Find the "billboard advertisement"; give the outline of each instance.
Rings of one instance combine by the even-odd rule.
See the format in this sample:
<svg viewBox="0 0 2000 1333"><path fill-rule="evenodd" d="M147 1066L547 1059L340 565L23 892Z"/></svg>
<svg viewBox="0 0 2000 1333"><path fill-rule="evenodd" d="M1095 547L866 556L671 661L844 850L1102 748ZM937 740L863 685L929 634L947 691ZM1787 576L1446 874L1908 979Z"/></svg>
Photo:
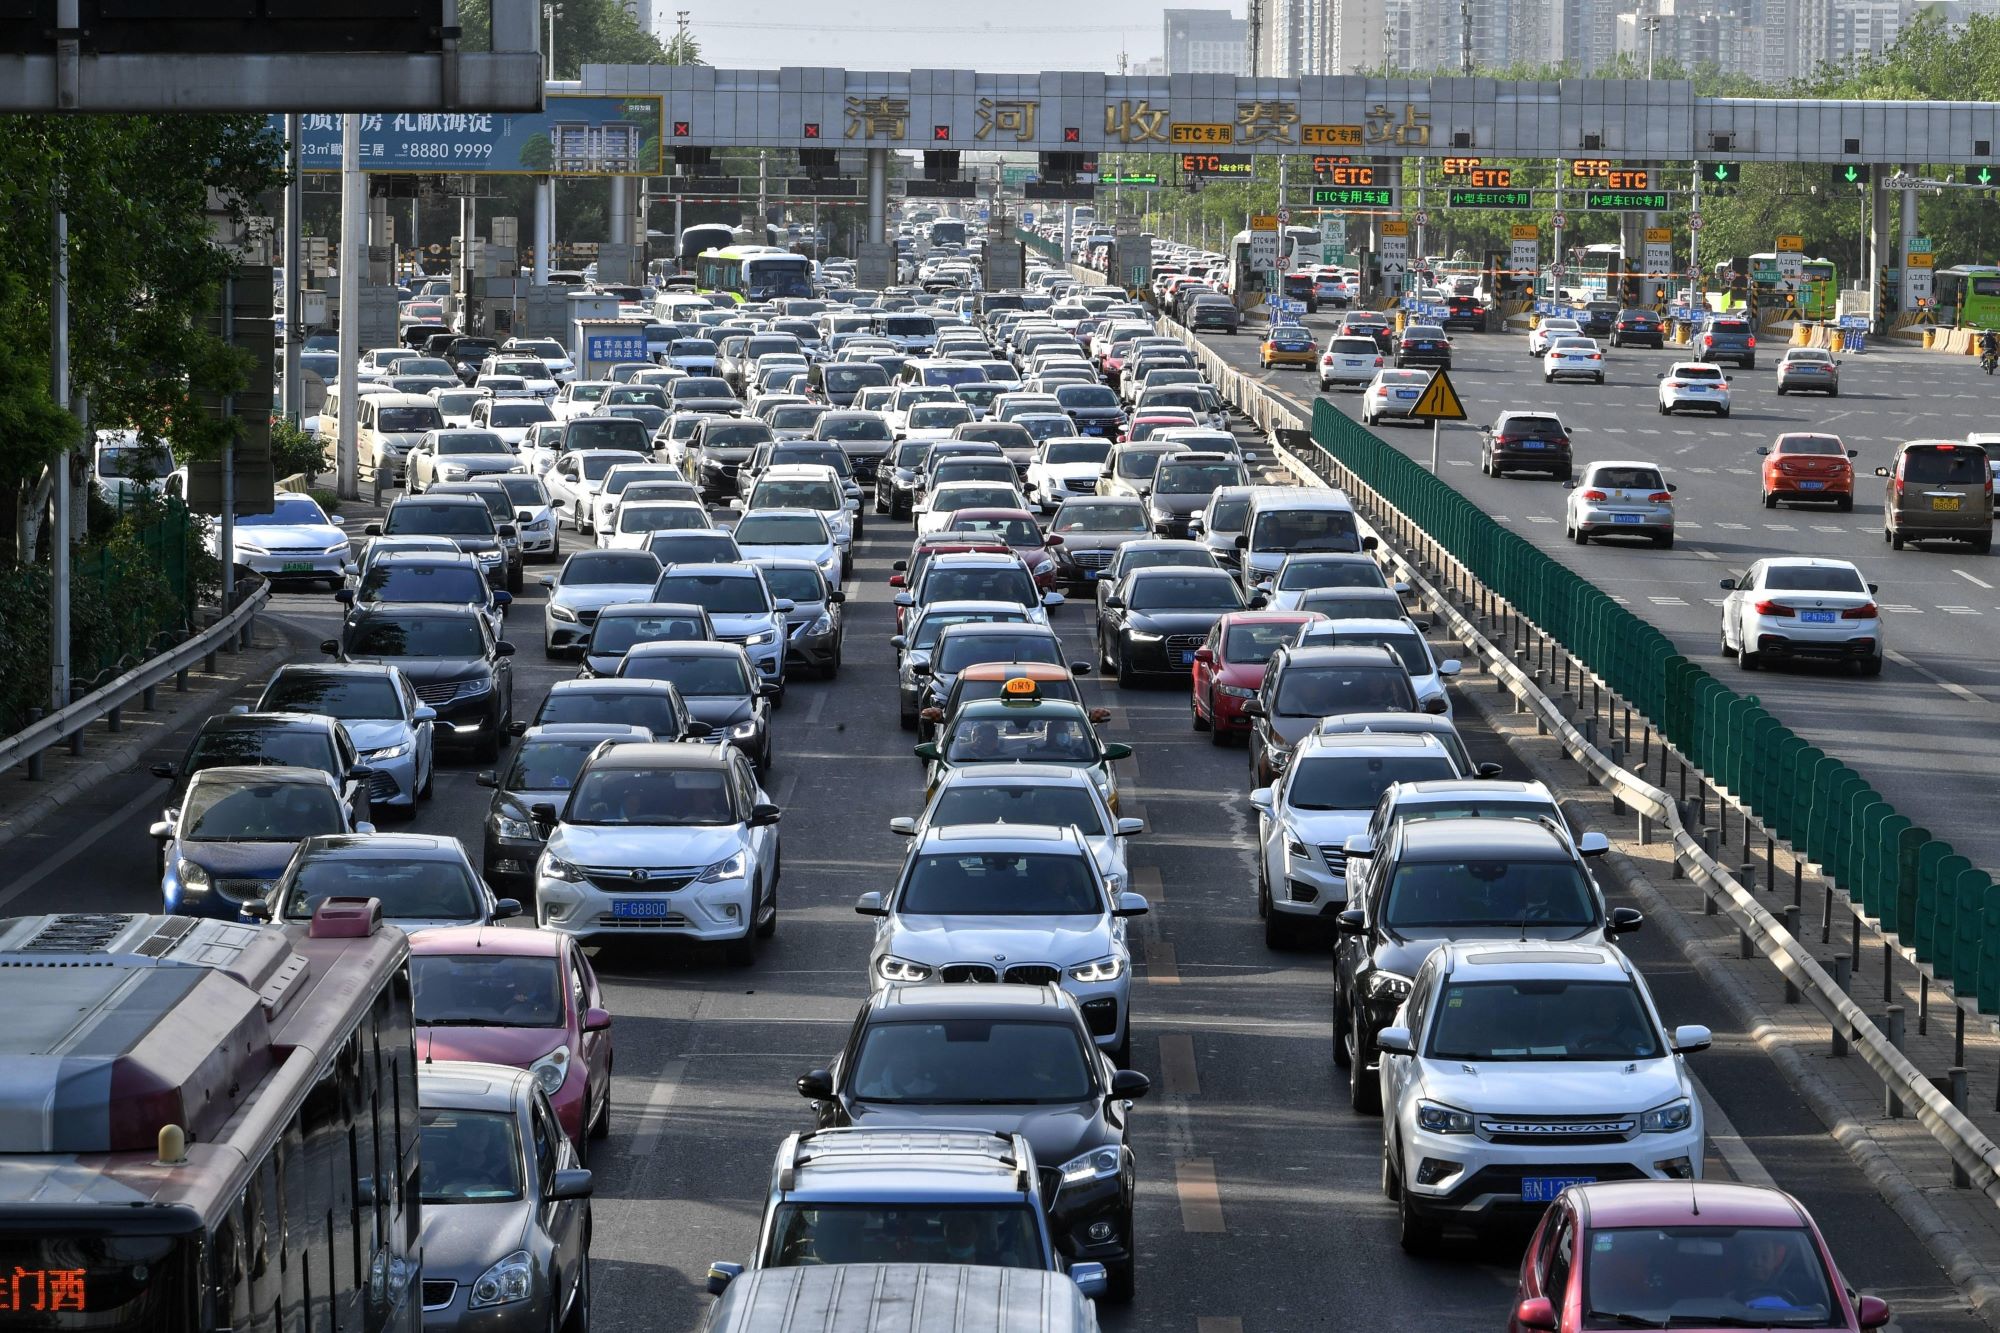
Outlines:
<svg viewBox="0 0 2000 1333"><path fill-rule="evenodd" d="M361 114L360 163L362 171L386 173L472 173L580 176L647 176L663 174L663 99L660 95L590 96L551 93L542 111L518 113L459 112L373 113ZM342 115L308 112L301 116L302 158L306 171L339 171L342 157ZM283 138L284 117L273 116L273 133Z"/></svg>

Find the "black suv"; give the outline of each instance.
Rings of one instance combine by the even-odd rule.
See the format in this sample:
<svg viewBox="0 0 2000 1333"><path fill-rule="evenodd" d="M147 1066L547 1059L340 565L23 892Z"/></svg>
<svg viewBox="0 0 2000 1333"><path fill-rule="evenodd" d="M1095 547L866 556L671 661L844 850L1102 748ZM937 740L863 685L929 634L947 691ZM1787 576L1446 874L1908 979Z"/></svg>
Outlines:
<svg viewBox="0 0 2000 1333"><path fill-rule="evenodd" d="M1480 332L1486 331L1488 315L1485 304L1475 297L1468 295L1455 295L1447 298L1444 316L1438 321L1441 328L1449 330L1455 326L1468 328Z"/></svg>
<svg viewBox="0 0 2000 1333"><path fill-rule="evenodd" d="M1499 477L1510 471L1543 472L1565 481L1571 477L1572 461L1571 433L1558 417L1548 413L1504 412L1483 432L1480 455L1480 471L1490 476Z"/></svg>
<svg viewBox="0 0 2000 1333"><path fill-rule="evenodd" d="M1132 1101L1150 1091L1146 1075L1117 1067L1095 1044L1075 999L1054 985L1001 984L887 987L865 1002L844 1046L828 1068L811 1070L796 1081L799 1092L813 1102L818 1128L988 1128L1025 1137L1032 1148L1056 1246L1068 1263L1104 1263L1111 1300L1128 1301L1133 1293L1136 1156L1126 1142Z"/></svg>
<svg viewBox="0 0 2000 1333"><path fill-rule="evenodd" d="M1609 335L1609 345L1614 348L1637 345L1660 349L1664 347L1664 333L1661 320L1653 311L1633 308L1621 311L1613 321Z"/></svg>
<svg viewBox="0 0 2000 1333"><path fill-rule="evenodd" d="M1594 300L1586 303L1575 315L1583 334L1593 337L1606 337L1612 332L1617 317L1621 312L1621 303L1611 300Z"/></svg>

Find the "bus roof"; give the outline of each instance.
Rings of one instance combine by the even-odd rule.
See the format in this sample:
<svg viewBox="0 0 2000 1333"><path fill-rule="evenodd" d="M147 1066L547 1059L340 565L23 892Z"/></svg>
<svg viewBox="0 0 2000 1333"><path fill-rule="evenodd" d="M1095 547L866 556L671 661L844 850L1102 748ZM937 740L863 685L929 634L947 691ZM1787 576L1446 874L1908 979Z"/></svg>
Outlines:
<svg viewBox="0 0 2000 1333"><path fill-rule="evenodd" d="M804 258L780 247L749 244L742 244L704 251L701 256L741 260L755 258L770 258L774 257L804 259Z"/></svg>

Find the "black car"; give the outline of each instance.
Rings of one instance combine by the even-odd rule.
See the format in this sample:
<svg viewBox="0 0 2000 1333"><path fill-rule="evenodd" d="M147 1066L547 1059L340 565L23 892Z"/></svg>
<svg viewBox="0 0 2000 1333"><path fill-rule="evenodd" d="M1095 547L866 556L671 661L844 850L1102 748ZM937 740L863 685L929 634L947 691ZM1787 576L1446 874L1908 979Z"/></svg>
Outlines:
<svg viewBox="0 0 2000 1333"><path fill-rule="evenodd" d="M173 782L165 798L165 810L176 810L181 804L191 775L208 768L276 765L312 768L329 774L341 788L358 820L368 818L360 793L366 781L356 748L344 725L332 717L317 714L244 712L213 715L202 724L179 762L154 762L150 772Z"/></svg>
<svg viewBox="0 0 2000 1333"><path fill-rule="evenodd" d="M1616 348L1633 345L1662 349L1664 345L1664 329L1660 319L1652 310L1638 309L1626 309L1620 311L1612 323L1608 337L1610 346Z"/></svg>
<svg viewBox="0 0 2000 1333"><path fill-rule="evenodd" d="M1366 337L1374 340L1381 354L1388 356L1396 350L1397 334L1385 315L1370 313L1351 313L1345 316L1336 334L1337 337Z"/></svg>
<svg viewBox="0 0 2000 1333"><path fill-rule="evenodd" d="M584 659L577 676L583 679L614 677L627 653L641 644L662 641L713 640L716 634L704 608L689 604L638 602L612 604L599 612L584 646Z"/></svg>
<svg viewBox="0 0 2000 1333"><path fill-rule="evenodd" d="M1451 343L1439 325L1408 324L1397 339L1395 362L1396 367L1429 366L1449 370L1452 362Z"/></svg>
<svg viewBox="0 0 2000 1333"><path fill-rule="evenodd" d="M1488 476L1500 477L1513 470L1525 470L1549 474L1561 480L1570 479L1572 467L1572 444L1570 430L1556 417L1547 413L1505 412L1481 435L1480 470Z"/></svg>
<svg viewBox="0 0 2000 1333"><path fill-rule="evenodd" d="M422 701L436 712L435 731L438 744L473 745L482 760L496 759L513 719L513 644L496 638L485 613L466 605L403 603L357 606L339 638L322 641L322 652L346 662L385 662L402 668Z"/></svg>
<svg viewBox="0 0 2000 1333"><path fill-rule="evenodd" d="M1101 598L1097 630L1098 654L1106 670L1115 670L1120 687L1135 685L1141 673L1188 679L1195 653L1221 615L1247 608L1238 583L1227 571L1169 566L1138 569L1122 579L1117 589ZM1262 605L1261 593L1249 605Z"/></svg>
<svg viewBox="0 0 2000 1333"><path fill-rule="evenodd" d="M1617 318L1622 312L1621 303L1610 300L1594 300L1587 303L1574 314L1584 335L1595 337L1606 337L1614 330Z"/></svg>
<svg viewBox="0 0 2000 1333"><path fill-rule="evenodd" d="M718 504L736 496L739 472L757 445L773 441L775 437L771 427L761 420L712 417L700 424L688 445L688 453L693 461L694 473L692 478L705 501Z"/></svg>
<svg viewBox="0 0 2000 1333"><path fill-rule="evenodd" d="M815 426L811 440L835 443L848 456L856 482L865 487L873 483L882 463L895 445L894 433L880 413L843 410L824 413Z"/></svg>
<svg viewBox="0 0 2000 1333"><path fill-rule="evenodd" d="M557 450L558 455L582 449L618 449L629 450L649 459L654 455L653 433L644 422L629 417L591 414L572 418L563 424L560 443Z"/></svg>
<svg viewBox="0 0 2000 1333"><path fill-rule="evenodd" d="M1349 859L1349 907L1336 918L1334 1021L1334 1060L1350 1070L1351 1100L1356 1111L1379 1111L1379 1081L1371 1067L1378 1057L1375 1035L1392 1024L1421 962L1440 944L1480 939L1604 942L1639 928L1643 915L1625 907L1607 913L1600 891L1566 832L1529 818L1483 818L1424 818L1398 824L1385 845Z"/></svg>
<svg viewBox="0 0 2000 1333"><path fill-rule="evenodd" d="M1066 384L1057 386L1055 396L1063 411L1075 426L1074 434L1081 436L1100 436L1115 440L1122 435L1126 419L1118 394L1108 386L1097 384ZM993 438L987 435L972 438Z"/></svg>
<svg viewBox="0 0 2000 1333"><path fill-rule="evenodd" d="M1733 361L1741 368L1754 369L1756 362L1756 342L1754 330L1749 320L1736 315L1722 316L1710 316L1694 337L1695 359L1701 362Z"/></svg>
<svg viewBox="0 0 2000 1333"><path fill-rule="evenodd" d="M1132 1100L1147 1095L1151 1082L1140 1072L1119 1069L1097 1048L1075 999L1056 987L1002 984L887 987L867 1000L829 1068L815 1069L797 1079L798 1092L813 1102L818 1128L908 1129L976 1127L1025 1136L1034 1152L1053 1239L1069 1263L1099 1262L1107 1268L1109 1299L1130 1301L1134 1284L1135 1153L1127 1142Z"/></svg>
<svg viewBox="0 0 2000 1333"><path fill-rule="evenodd" d="M1189 519L1206 509L1214 492L1222 487L1248 485L1248 476L1244 463L1224 455L1200 452L1164 457L1154 473L1152 486L1146 500L1149 520L1154 534L1163 538L1185 538L1189 536Z"/></svg>
<svg viewBox="0 0 2000 1333"><path fill-rule="evenodd" d="M878 468L873 485L874 512L897 518L908 518L921 485L922 467L932 445L929 439L901 441Z"/></svg>
<svg viewBox="0 0 2000 1333"><path fill-rule="evenodd" d="M462 482L436 483L424 490L427 497L460 494L476 496L485 502L493 518L497 534L504 527L513 527L514 535L501 535L501 548L505 557L506 581L509 592L519 592L524 585L525 569L524 547L519 535L519 524L513 500L498 478L500 474L491 474L481 479Z"/></svg>
<svg viewBox="0 0 2000 1333"><path fill-rule="evenodd" d="M586 759L602 744L644 741L651 737L641 728L620 724L571 724L545 731L528 729L517 747L511 764L504 769L478 772L477 783L494 791L485 822L482 872L489 886L525 899L532 897L535 867L546 841L532 814L533 804L564 801Z"/></svg>
<svg viewBox="0 0 2000 1333"><path fill-rule="evenodd" d="M497 585L511 584L510 593L521 591L518 569L510 570L504 542L518 537L518 526L512 522L496 524L486 499L478 495L401 496L392 503L382 522L365 525L366 536L428 536L448 538L463 553L474 556L489 581Z"/></svg>
<svg viewBox="0 0 2000 1333"><path fill-rule="evenodd" d="M1240 331L1241 317L1234 305L1226 298L1216 296L1195 301L1187 311L1187 324L1192 331L1217 330L1233 334Z"/></svg>
<svg viewBox="0 0 2000 1333"><path fill-rule="evenodd" d="M1447 298L1444 313L1438 323L1441 328L1448 331L1455 326L1472 329L1477 332L1484 332L1487 327L1488 314L1485 304L1477 298L1469 295L1455 295Z"/></svg>
<svg viewBox="0 0 2000 1333"><path fill-rule="evenodd" d="M479 370L487 358L501 351L498 340L469 337L458 337L449 343L441 353L433 351L432 355L441 355L452 364L462 382L469 386L476 380Z"/></svg>
<svg viewBox="0 0 2000 1333"><path fill-rule="evenodd" d="M627 653L617 678L607 684L641 686L664 682L672 684L690 717L689 738L737 746L752 760L761 776L772 764L770 701L777 687L762 681L741 646L727 642L675 641L644 644Z"/></svg>

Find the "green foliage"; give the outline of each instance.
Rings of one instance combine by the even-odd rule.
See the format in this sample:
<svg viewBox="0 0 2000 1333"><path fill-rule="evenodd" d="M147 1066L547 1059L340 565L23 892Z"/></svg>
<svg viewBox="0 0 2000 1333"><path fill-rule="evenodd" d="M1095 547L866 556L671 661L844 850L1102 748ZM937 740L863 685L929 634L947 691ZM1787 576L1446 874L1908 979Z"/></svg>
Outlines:
<svg viewBox="0 0 2000 1333"><path fill-rule="evenodd" d="M560 0L554 24L554 78L578 79L585 64L700 64L698 43L691 37L677 37L665 44L646 32L620 0ZM490 49L491 0L461 0L458 13L468 49ZM543 43L548 41L545 17Z"/></svg>
<svg viewBox="0 0 2000 1333"><path fill-rule="evenodd" d="M325 448L316 435L305 431L288 419L274 416L271 423L271 449L274 474L278 479L301 474L309 481L325 468Z"/></svg>

